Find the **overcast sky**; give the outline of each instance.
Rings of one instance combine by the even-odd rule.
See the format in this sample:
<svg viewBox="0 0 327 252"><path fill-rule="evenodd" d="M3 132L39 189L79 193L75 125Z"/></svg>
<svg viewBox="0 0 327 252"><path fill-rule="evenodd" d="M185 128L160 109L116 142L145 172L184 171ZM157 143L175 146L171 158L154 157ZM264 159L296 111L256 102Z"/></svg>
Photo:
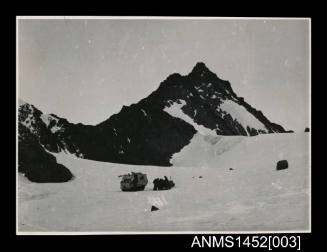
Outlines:
<svg viewBox="0 0 327 252"><path fill-rule="evenodd" d="M68 20L21 20L18 27L19 75L19 97L37 107L45 113L53 113L74 123L97 124L120 110L123 105L130 105L149 95L168 75L177 72L186 76L197 62L202 61L222 79L229 80L234 91L256 109L261 110L272 121L280 124L287 129L303 131L309 124L309 20L111 20Z"/></svg>

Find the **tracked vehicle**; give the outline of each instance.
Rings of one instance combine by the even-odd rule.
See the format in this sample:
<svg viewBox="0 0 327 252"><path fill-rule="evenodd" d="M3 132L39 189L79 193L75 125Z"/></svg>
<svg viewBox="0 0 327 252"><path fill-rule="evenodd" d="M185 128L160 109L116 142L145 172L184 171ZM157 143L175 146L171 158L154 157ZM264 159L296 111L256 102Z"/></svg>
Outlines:
<svg viewBox="0 0 327 252"><path fill-rule="evenodd" d="M122 191L140 191L144 190L148 182L147 175L142 173L137 172L139 173L132 172L131 174L126 174L118 176L122 178L122 179L120 183L120 187Z"/></svg>

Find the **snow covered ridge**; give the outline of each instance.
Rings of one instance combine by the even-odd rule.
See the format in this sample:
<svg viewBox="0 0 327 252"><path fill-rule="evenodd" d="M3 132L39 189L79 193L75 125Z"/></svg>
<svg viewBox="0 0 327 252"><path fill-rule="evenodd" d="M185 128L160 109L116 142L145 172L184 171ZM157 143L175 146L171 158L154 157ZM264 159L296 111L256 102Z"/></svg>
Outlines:
<svg viewBox="0 0 327 252"><path fill-rule="evenodd" d="M253 128L261 131L259 132L262 133L268 133L267 129L263 123L261 122L244 108L244 107L231 100L224 100L217 109L217 110L222 111L226 113L231 115L233 119L238 121L247 131L247 134L250 135L248 128Z"/></svg>
<svg viewBox="0 0 327 252"><path fill-rule="evenodd" d="M261 122L244 108L244 107L231 100L223 100L221 104L217 106L217 111L225 117L226 115L230 115L232 119L241 124L246 131L246 135L250 136L250 133L249 129L256 129L260 133L264 134L269 132L268 131L264 124ZM181 119L193 126L201 135L207 135L216 136L220 134L213 129L206 128L206 127L195 122L191 117L184 113L182 109L186 104L185 100L180 100L180 99L173 103L170 99L168 102L169 105L164 108L164 111L173 116ZM194 118L197 114L196 108L194 111ZM216 129L220 130L219 129L219 124Z"/></svg>
<svg viewBox="0 0 327 252"><path fill-rule="evenodd" d="M171 116L182 119L183 120L193 126L196 130L196 131L202 135L210 135L215 136L217 135L215 131L207 128L202 125L197 124L192 118L185 114L182 110L182 107L187 104L186 103L184 100L178 100L177 102L173 102L169 101L170 106L164 108L164 111L171 115ZM196 109L195 112L196 114Z"/></svg>
<svg viewBox="0 0 327 252"><path fill-rule="evenodd" d="M53 133L54 133L58 131L62 130L62 127L58 125L59 119L60 118L54 117L56 116L46 114L42 114L40 117L42 120L51 131Z"/></svg>
<svg viewBox="0 0 327 252"><path fill-rule="evenodd" d="M61 128L58 124L59 120L59 118L53 115L43 114L40 110L36 109L33 105L27 103L19 99L19 122L23 124L28 128L34 133L37 133L38 131L37 127L40 122L42 123L54 133L60 130L61 130Z"/></svg>
<svg viewBox="0 0 327 252"><path fill-rule="evenodd" d="M67 142L63 139L60 138L60 133L64 132L65 128L60 118L55 115L51 114L45 114L32 105L19 99L19 110L18 118L19 124L23 125L37 138L41 145L46 151L55 152L55 153L63 151L65 153L72 153L67 146ZM80 157L84 156L79 151L77 146L73 152L76 156ZM49 145L48 141L52 141L56 139L54 145Z"/></svg>

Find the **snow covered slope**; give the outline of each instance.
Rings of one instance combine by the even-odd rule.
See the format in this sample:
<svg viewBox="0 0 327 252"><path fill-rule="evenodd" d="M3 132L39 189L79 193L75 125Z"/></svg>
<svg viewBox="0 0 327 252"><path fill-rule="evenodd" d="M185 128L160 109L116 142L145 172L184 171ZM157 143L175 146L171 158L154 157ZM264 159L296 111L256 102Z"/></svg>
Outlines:
<svg viewBox="0 0 327 252"><path fill-rule="evenodd" d="M254 128L261 131L262 132L266 132L267 134L267 129L263 123L261 122L250 113L242 106L236 103L235 101L231 100L224 100L220 106L218 108L219 111L221 111L226 114L230 114L231 116L234 120L238 120L244 128L248 129L249 128ZM247 135L251 134L250 133L249 130L246 131Z"/></svg>
<svg viewBox="0 0 327 252"><path fill-rule="evenodd" d="M252 137L211 137L198 134L193 138L190 144L172 158L175 166L167 167L127 165L92 161L64 154L56 155L58 163L62 163L74 173L75 179L69 182L60 184L38 184L27 181L23 176L19 175L19 231L128 231L132 232L143 231L252 231L309 230L309 161L308 150L309 133L297 134L271 134ZM149 182L144 192L122 192L119 187L119 175L133 171L145 172L148 176ZM152 179L169 175L175 181L176 187L168 191L152 191ZM289 169L276 171L276 162L281 159L288 159ZM159 211L149 212L153 204L159 207Z"/></svg>
<svg viewBox="0 0 327 252"><path fill-rule="evenodd" d="M193 119L183 112L181 108L186 105L186 102L183 100L177 100L179 101L175 103L171 103L169 107L165 107L164 110L166 112L172 116L177 118L181 119L194 127L194 128L199 134L204 135L208 135L215 136L217 135L215 131L205 127L196 123Z"/></svg>
<svg viewBox="0 0 327 252"><path fill-rule="evenodd" d="M235 145L248 138L244 136L222 136L204 135L198 132L192 139L190 144L183 148L180 152L173 155L170 161L174 166L184 166L193 167L210 166L215 167L217 160L221 154L231 149Z"/></svg>

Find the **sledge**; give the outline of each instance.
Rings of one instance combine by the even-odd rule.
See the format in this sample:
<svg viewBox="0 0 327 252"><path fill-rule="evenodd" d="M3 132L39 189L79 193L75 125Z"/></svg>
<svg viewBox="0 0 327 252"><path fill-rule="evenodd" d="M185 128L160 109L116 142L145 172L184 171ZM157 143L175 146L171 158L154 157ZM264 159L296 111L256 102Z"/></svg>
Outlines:
<svg viewBox="0 0 327 252"><path fill-rule="evenodd" d="M169 180L165 175L164 178L165 179L159 178L157 178L153 180L154 186L153 190L168 190L175 186L175 182L174 184L173 180Z"/></svg>

